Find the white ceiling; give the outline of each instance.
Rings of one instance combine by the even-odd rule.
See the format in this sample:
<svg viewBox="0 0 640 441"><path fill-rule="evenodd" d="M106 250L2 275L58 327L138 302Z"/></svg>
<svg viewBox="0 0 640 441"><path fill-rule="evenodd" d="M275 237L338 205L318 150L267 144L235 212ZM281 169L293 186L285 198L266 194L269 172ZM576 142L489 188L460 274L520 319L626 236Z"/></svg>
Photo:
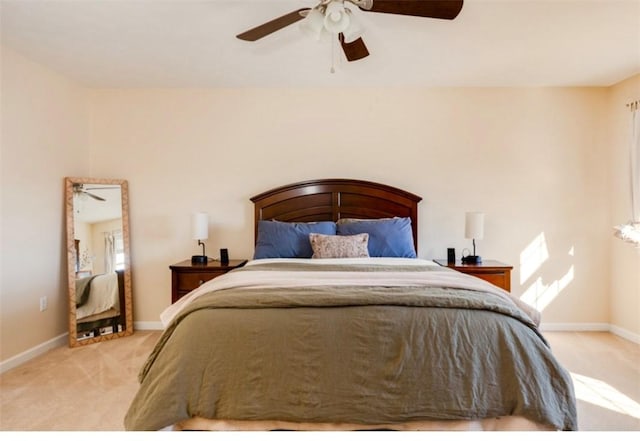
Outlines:
<svg viewBox="0 0 640 441"><path fill-rule="evenodd" d="M74 194L74 204L75 220L80 222L91 223L102 222L122 218L122 210L121 185L115 185L101 184L98 186L93 186L85 183L84 188L87 192L105 199L104 201L99 201L86 195L78 194Z"/></svg>
<svg viewBox="0 0 640 441"><path fill-rule="evenodd" d="M316 5L313 0L1 0L0 18L2 43L29 58L92 87L196 87L435 86L607 86L640 72L640 0L466 0L459 16L454 21L362 12L357 15L365 28L364 40L371 54L363 60L347 63L336 41L317 41L307 39L295 24L256 42L238 41L236 34L296 9ZM333 59L335 73L330 73Z"/></svg>

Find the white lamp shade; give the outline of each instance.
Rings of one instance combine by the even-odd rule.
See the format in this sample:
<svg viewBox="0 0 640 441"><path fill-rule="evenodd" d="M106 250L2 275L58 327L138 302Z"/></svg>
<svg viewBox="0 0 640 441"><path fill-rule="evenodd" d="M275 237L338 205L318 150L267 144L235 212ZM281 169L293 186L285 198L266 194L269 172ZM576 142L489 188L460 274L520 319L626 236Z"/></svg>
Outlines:
<svg viewBox="0 0 640 441"><path fill-rule="evenodd" d="M350 18L345 9L343 2L339 1L332 1L326 8L324 20L324 27L330 32L337 34L346 30L349 26L350 22Z"/></svg>
<svg viewBox="0 0 640 441"><path fill-rule="evenodd" d="M208 238L208 213L198 212L192 214L192 238L195 240L202 240Z"/></svg>
<svg viewBox="0 0 640 441"><path fill-rule="evenodd" d="M348 16L350 20L349 25L343 32L345 42L350 43L356 40L361 37L363 33L363 29L355 18L355 15L347 8L346 8Z"/></svg>
<svg viewBox="0 0 640 441"><path fill-rule="evenodd" d="M467 212L465 220L465 237L469 239L482 239L484 231L484 213L478 212Z"/></svg>
<svg viewBox="0 0 640 441"><path fill-rule="evenodd" d="M319 40L323 29L324 23L324 14L317 9L311 9L307 15L304 20L301 21L299 27L303 33L318 40Z"/></svg>

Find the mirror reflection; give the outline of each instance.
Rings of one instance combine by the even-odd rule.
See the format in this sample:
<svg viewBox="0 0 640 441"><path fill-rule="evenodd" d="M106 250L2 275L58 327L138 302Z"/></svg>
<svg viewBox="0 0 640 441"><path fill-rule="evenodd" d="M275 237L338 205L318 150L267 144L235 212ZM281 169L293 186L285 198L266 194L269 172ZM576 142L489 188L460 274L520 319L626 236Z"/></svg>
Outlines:
<svg viewBox="0 0 640 441"><path fill-rule="evenodd" d="M86 178L66 178L67 211L67 229L69 257L69 324L70 345L74 346L132 334L131 293L131 285L129 264L128 203L127 182L122 180L113 180Z"/></svg>

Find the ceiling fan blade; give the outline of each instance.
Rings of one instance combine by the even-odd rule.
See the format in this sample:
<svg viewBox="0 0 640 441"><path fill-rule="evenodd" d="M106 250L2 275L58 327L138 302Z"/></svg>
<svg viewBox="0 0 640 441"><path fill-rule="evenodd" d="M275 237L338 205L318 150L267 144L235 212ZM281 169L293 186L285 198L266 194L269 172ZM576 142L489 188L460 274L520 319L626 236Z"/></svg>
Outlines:
<svg viewBox="0 0 640 441"><path fill-rule="evenodd" d="M349 62L358 60L370 56L366 46L361 37L349 43L344 42L344 36L341 32L339 35L339 40L346 57Z"/></svg>
<svg viewBox="0 0 640 441"><path fill-rule="evenodd" d="M463 0L372 0L372 6L369 10L362 6L358 6L363 11L405 15L452 20L457 17L463 6Z"/></svg>
<svg viewBox="0 0 640 441"><path fill-rule="evenodd" d="M107 200L103 198L96 195L90 193L86 191L83 191L83 193L84 193L90 197L99 201L105 201Z"/></svg>
<svg viewBox="0 0 640 441"><path fill-rule="evenodd" d="M300 13L302 12L310 10L310 8L302 8L277 18L235 36L239 39L247 41L255 41L277 31L298 21L303 19L305 17Z"/></svg>

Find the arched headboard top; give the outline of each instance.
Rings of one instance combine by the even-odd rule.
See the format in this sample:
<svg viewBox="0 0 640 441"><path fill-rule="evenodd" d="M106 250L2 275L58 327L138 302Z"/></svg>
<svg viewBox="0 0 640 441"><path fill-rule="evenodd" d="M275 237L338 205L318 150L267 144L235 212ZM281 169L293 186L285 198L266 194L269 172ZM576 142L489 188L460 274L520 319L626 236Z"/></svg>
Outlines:
<svg viewBox="0 0 640 441"><path fill-rule="evenodd" d="M300 182L279 187L262 193L251 198L255 208L255 237L259 220L276 220L290 222L337 221L342 218L372 219L394 217L410 217L412 225L414 245L417 251L418 226L417 205L423 198L403 190L383 184L368 181L349 179L320 179Z"/></svg>

